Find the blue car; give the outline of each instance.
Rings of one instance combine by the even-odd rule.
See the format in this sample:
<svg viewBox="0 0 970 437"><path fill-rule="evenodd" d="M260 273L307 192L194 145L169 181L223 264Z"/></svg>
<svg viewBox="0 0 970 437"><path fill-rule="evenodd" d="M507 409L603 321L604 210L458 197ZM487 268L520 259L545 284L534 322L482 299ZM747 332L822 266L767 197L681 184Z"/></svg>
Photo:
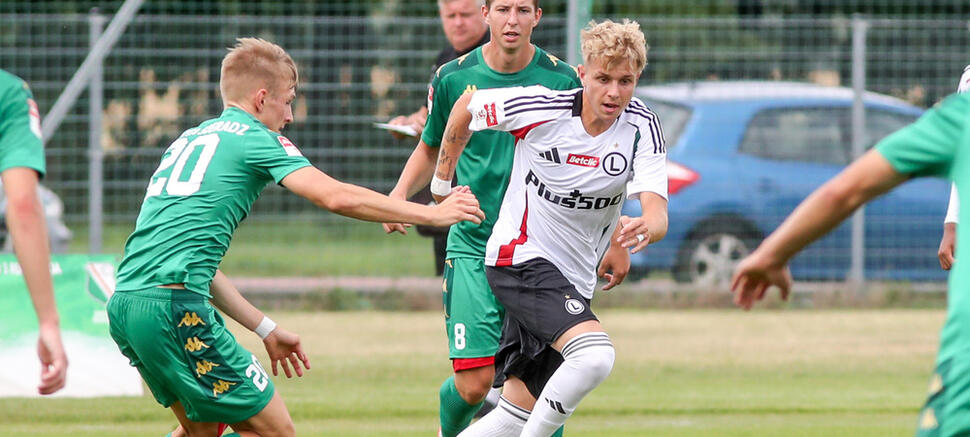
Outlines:
<svg viewBox="0 0 970 437"><path fill-rule="evenodd" d="M851 161L851 109L853 98L852 89L791 82L743 81L739 82L696 82L640 87L635 94L661 117L668 148L669 196L669 230L665 239L632 256L633 274L641 276L651 270L670 270L677 281L704 285L727 282L736 263L756 247L809 193L834 176ZM911 181L865 206L865 277L871 279L926 281L946 279L936 258L949 192L949 183L939 178L924 178ZM804 280L845 280L850 268L851 224L848 220L830 234L802 251L790 264L794 278ZM865 93L867 149L887 135L913 122L924 110L897 99L874 93ZM624 205L624 214L640 215L639 203L631 200Z"/></svg>

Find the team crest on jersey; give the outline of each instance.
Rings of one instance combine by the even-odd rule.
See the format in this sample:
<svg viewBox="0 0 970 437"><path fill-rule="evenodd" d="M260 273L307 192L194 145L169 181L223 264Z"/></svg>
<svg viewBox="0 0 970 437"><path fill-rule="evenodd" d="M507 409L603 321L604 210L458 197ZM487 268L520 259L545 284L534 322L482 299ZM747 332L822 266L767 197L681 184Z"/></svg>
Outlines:
<svg viewBox="0 0 970 437"><path fill-rule="evenodd" d="M277 138L279 142L284 149L288 156L302 156L302 154L295 145L289 139L284 136L278 136Z"/></svg>
<svg viewBox="0 0 970 437"><path fill-rule="evenodd" d="M581 155L569 153L566 163L572 165L594 168L598 166L600 161L599 157L585 155Z"/></svg>
<svg viewBox="0 0 970 437"><path fill-rule="evenodd" d="M581 313L585 310L585 305L578 299L574 298L570 298L565 301L565 308L567 312L573 315L577 315Z"/></svg>
<svg viewBox="0 0 970 437"><path fill-rule="evenodd" d="M602 168L608 174L612 176L617 176L626 171L628 164L626 157L621 152L612 152L604 156Z"/></svg>

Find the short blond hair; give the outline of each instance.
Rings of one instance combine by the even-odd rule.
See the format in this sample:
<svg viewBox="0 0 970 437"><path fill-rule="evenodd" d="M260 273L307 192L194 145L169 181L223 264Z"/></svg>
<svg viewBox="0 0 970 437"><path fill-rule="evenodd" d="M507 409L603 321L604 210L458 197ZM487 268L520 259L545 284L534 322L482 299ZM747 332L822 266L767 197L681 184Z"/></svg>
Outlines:
<svg viewBox="0 0 970 437"><path fill-rule="evenodd" d="M224 58L221 66L220 89L224 101L233 101L245 98L248 94L261 88L266 89L272 93L284 91L296 86L298 81L298 75L296 66L292 58L279 46L271 42L258 38L238 38L236 46L229 48L229 52Z"/></svg>
<svg viewBox="0 0 970 437"><path fill-rule="evenodd" d="M594 61L602 61L604 68L611 69L622 63L628 63L638 74L646 66L648 46L638 23L625 18L620 24L608 19L600 23L591 21L581 33L581 48L584 64L588 65Z"/></svg>

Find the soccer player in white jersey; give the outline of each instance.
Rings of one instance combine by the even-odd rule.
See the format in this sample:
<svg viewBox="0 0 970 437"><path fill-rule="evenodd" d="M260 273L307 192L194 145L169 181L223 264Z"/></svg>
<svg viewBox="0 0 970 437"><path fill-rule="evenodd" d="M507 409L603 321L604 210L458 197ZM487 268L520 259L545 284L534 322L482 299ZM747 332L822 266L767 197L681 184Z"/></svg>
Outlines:
<svg viewBox="0 0 970 437"><path fill-rule="evenodd" d="M454 105L446 129L434 177L449 181L471 132L489 129L508 131L517 138L511 180L486 249L486 275L494 294L506 309L506 319L496 360L496 374L505 378L502 398L494 410L462 432L461 436L548 436L561 426L584 397L610 374L615 356L611 341L589 306L596 283L596 265L613 238L635 253L664 236L667 230L667 188L666 155L659 118L632 94L646 62L647 45L637 22L616 23L609 20L588 26L581 34L584 64L578 68L583 88L557 92L540 86L480 90L463 96ZM641 217L618 217L625 197L641 200ZM441 200L448 193L432 184L432 192Z"/></svg>
<svg viewBox="0 0 970 437"><path fill-rule="evenodd" d="M944 228L943 235L938 252L938 256L942 270L950 270L955 258L956 227L959 219L959 205L958 192L955 184L952 184L948 207L944 222ZM970 64L964 70L958 85L958 92L963 93L970 89Z"/></svg>

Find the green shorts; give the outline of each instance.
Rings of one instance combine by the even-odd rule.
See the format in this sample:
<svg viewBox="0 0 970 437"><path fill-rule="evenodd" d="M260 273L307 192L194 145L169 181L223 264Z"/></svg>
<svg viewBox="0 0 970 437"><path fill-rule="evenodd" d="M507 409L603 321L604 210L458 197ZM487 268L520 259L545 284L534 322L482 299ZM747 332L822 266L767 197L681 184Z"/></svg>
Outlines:
<svg viewBox="0 0 970 437"><path fill-rule="evenodd" d="M254 355L237 343L234 337L225 327L221 316L203 296L189 291L160 288L152 288L131 292L116 292L107 304L111 335L123 353L138 370L158 402L167 408L179 400L183 406L189 419L198 422L221 422L231 424L251 418L266 406L273 396L274 386Z"/></svg>
<svg viewBox="0 0 970 437"><path fill-rule="evenodd" d="M916 436L921 437L938 437L963 435L970 435L970 361L970 357L966 354L961 354L942 362L936 369L930 383L928 398L920 413Z"/></svg>
<svg viewBox="0 0 970 437"><path fill-rule="evenodd" d="M479 258L454 258L446 260L444 271L443 301L445 312L446 329L449 341L449 357L454 360L473 358L493 357L498 349L505 309L498 303L489 286L484 272L484 261ZM461 366L456 364L455 369L459 371ZM465 368L480 367L473 365Z"/></svg>

